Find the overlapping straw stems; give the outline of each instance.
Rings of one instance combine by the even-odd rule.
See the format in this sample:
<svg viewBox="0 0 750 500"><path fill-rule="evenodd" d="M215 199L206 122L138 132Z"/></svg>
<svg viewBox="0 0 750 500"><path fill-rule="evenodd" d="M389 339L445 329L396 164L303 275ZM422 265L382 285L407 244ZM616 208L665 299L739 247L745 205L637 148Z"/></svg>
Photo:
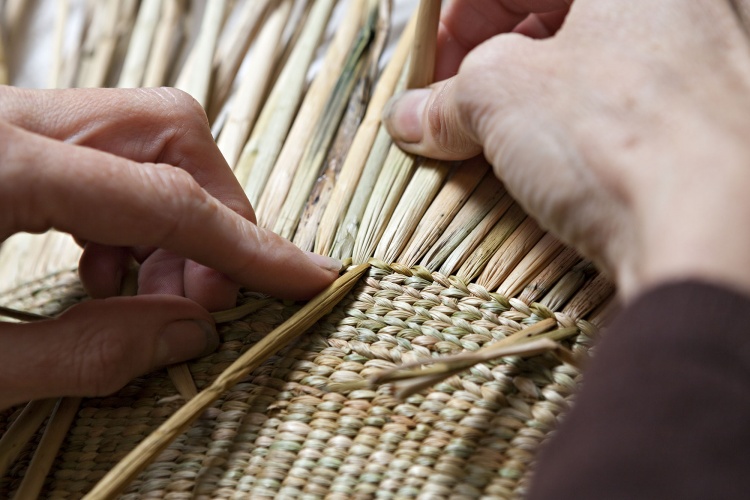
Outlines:
<svg viewBox="0 0 750 500"><path fill-rule="evenodd" d="M439 0L422 0L412 20L402 28L393 24L390 0L219 0L202 3L177 0L109 0L104 2L60 1L56 5L53 58L46 81L52 86L126 87L174 85L190 93L204 106L220 148L257 211L259 224L281 233L303 248L358 264L329 289L241 355L238 360L199 392L186 365L169 368L170 377L186 402L162 426L144 440L89 493L89 498L107 498L124 489L151 460L233 385L321 318L367 273L388 269L425 292L405 291L385 278L373 297L364 297L361 305L381 314L357 313L357 335L409 345L409 355L382 362L375 351L367 377L343 373L308 388L346 397L381 392L383 385L402 399L475 370L485 373L499 358L544 355L573 369L584 353L565 347L590 324L574 322L586 316L601 324L611 308L612 285L588 262L541 229L510 197L481 158L458 164L443 163L407 155L393 144L379 119L388 99L401 89L427 86L432 81ZM46 418L50 418L24 481L14 490L18 499L38 494L81 400L67 399L31 402L6 429L0 443L0 478ZM52 233L40 238L20 234L0 247L0 275L10 276L15 284L75 265L79 250L64 234ZM481 307L507 308L502 319L515 330L479 349L472 339L462 344L464 351L449 356L438 348L468 316L477 322L478 337L486 338L482 314L498 319ZM24 1L6 0L0 25L0 82L16 83L12 68L18 40L24 36L22 19L34 13ZM257 298L214 316L218 322L241 322L255 312L274 307L275 301ZM44 316L0 307L0 315L31 322ZM456 310L451 293L476 296ZM444 284L439 297L430 295L430 279ZM353 335L348 318L341 320L342 335ZM338 345L337 333L321 341ZM80 41L71 51L70 39ZM449 309L456 320L444 316Z"/></svg>

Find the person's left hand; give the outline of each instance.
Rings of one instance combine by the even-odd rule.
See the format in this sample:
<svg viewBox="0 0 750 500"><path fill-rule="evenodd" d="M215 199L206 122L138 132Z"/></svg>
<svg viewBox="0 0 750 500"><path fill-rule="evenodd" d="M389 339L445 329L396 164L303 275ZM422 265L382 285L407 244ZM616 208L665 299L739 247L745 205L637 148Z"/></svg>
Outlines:
<svg viewBox="0 0 750 500"><path fill-rule="evenodd" d="M0 408L26 400L65 395L101 395L113 392L133 377L157 367L189 359L215 348L219 340L208 311L233 307L239 284L282 298L309 299L337 277L340 263L324 257L305 254L290 242L256 225L252 208L212 138L204 111L191 96L173 89L83 89L39 91L0 87L0 242L18 231L41 232L54 228L72 235L85 246L78 273L93 299L52 320L19 325L0 322ZM138 297L116 298L130 258L139 260Z"/></svg>
<svg viewBox="0 0 750 500"><path fill-rule="evenodd" d="M20 178L11 188L16 197L26 201L4 209L19 223L25 216L19 213L22 206L42 214L41 206L49 206L54 199L33 199L38 195L49 196L52 189L66 197L67 210L76 214L82 227L108 211L101 204L106 204L115 210L129 201L113 198L113 185L121 184L124 192L133 175L150 176L145 166L141 172L117 171L118 163L109 164L103 160L124 158L140 164L164 164L173 166L174 184L154 185L152 191L141 195L165 197L171 205L182 205L187 214L191 211L190 204L197 201L190 192L179 191L183 184L178 177L186 172L211 196L244 218L255 223L254 211L212 138L205 115L197 102L186 94L172 89L75 89L59 91L35 91L7 87L0 90L0 115L3 121L26 132L56 140L36 145L45 151L34 151L23 141L16 141L17 154L36 157L36 178ZM163 293L186 296L212 311L234 305L239 282L256 290L287 298L308 298L321 288L326 279L293 281L277 279L286 275L282 263L269 248L262 249L255 272L230 280L226 274L196 263L170 249L136 246L103 245L101 238L86 237L81 228L59 227L78 238L85 247L79 271L88 293L95 298L116 296L130 255L140 262L139 294ZM152 217L137 221L144 236L165 214L154 213ZM0 226L0 242L16 230L44 230L48 227L5 227ZM111 230L123 234L140 232L138 227L116 228L117 221L111 219ZM88 148L110 154L100 157L97 171L87 170L88 163L97 161L96 153ZM67 183L71 176L78 185L77 193ZM276 253L281 253L283 240L275 241ZM270 233L260 232L261 241L273 238ZM216 255L231 255L225 249L217 248ZM236 267L242 263L225 262L224 267ZM154 177L145 180L159 183L165 180ZM293 251L289 243L283 250Z"/></svg>

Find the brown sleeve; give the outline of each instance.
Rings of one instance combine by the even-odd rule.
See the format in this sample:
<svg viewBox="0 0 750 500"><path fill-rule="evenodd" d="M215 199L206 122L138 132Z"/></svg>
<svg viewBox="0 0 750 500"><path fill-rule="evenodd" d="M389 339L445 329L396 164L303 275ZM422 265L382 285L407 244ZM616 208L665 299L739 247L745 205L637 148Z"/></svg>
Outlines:
<svg viewBox="0 0 750 500"><path fill-rule="evenodd" d="M726 289L695 282L664 286L647 293L620 314L603 336L595 355L585 372L582 390L558 431L542 449L528 499L578 499L687 499L750 498L750 299Z"/></svg>

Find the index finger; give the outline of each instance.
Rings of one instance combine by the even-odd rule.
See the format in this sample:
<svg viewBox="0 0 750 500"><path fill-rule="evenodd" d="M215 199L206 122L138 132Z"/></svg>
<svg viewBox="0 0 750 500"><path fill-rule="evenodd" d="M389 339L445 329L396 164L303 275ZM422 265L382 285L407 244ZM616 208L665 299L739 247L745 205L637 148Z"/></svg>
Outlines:
<svg viewBox="0 0 750 500"><path fill-rule="evenodd" d="M141 163L149 162L170 164L186 170L213 196L248 219L255 221L255 214L241 186L234 176L212 137L208 121L202 107L188 94L173 88L135 89L63 89L45 90L4 87L0 89L0 112L5 120L25 130L51 138L104 151Z"/></svg>
<svg viewBox="0 0 750 500"><path fill-rule="evenodd" d="M327 286L337 275L336 263L323 260L320 266L290 242L269 231L262 229L233 211L209 194L184 170L164 164L140 164L106 153L53 140L6 125L1 130L9 146L0 149L4 167L0 172L0 201L7 205L3 211L9 218L0 217L0 239L19 231L41 232L53 227L93 242L115 246L152 246L167 249L221 272L236 282L279 297L298 299L309 298ZM37 152L32 159L28 158L28 149ZM11 145L22 143L27 147L15 149Z"/></svg>
<svg viewBox="0 0 750 500"><path fill-rule="evenodd" d="M455 75L465 56L479 44L498 34L510 32L530 14L551 12L568 8L573 0L453 0L447 5L442 14L438 35L438 53L435 72L436 80L442 80Z"/></svg>

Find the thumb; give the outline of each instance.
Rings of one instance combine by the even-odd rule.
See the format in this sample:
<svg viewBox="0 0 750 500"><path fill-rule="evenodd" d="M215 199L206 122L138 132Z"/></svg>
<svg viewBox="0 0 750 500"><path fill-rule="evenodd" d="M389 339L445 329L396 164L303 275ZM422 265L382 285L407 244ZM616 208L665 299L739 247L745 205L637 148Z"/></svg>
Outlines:
<svg viewBox="0 0 750 500"><path fill-rule="evenodd" d="M409 90L393 97L384 110L384 124L396 143L407 152L423 156L445 160L461 160L473 157L480 153L482 149L470 125L466 119L467 114L463 112L456 91L459 76L437 83L426 89Z"/></svg>
<svg viewBox="0 0 750 500"><path fill-rule="evenodd" d="M140 296L95 300L73 307L57 318L28 324L0 323L0 408L30 400L63 396L104 396L118 390L133 378L159 367L183 361L212 352L218 346L219 340L211 315L189 299L172 296Z"/></svg>

